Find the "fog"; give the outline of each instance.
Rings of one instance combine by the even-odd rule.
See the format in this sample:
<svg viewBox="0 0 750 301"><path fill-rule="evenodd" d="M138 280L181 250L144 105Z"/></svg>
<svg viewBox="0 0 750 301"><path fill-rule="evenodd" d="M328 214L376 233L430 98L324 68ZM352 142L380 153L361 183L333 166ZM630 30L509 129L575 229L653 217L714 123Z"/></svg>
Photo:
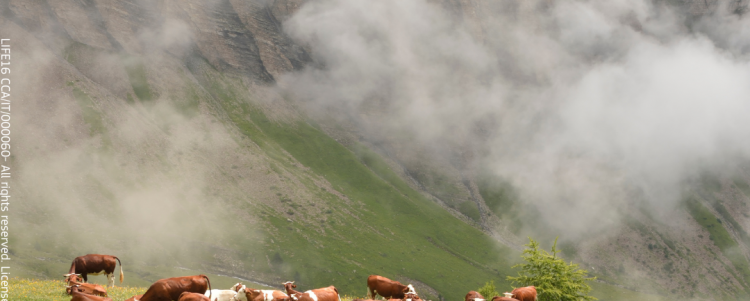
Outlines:
<svg viewBox="0 0 750 301"><path fill-rule="evenodd" d="M470 1L449 4L432 1L347 1L329 0L306 3L283 27L296 41L309 47L314 63L301 72L289 74L280 81L280 86L293 92L308 110L355 123L365 139L419 144L446 161L461 157L459 169L474 171L484 167L518 187L524 201L534 204L547 222L567 235L576 236L592 229L617 224L620 209L645 201L658 215L672 212L686 188L685 182L706 171L723 172L750 156L750 121L745 114L750 111L750 75L746 18L733 13L736 4L725 2L695 14L696 5L672 6L663 2L641 1L527 1L520 2Z"/></svg>

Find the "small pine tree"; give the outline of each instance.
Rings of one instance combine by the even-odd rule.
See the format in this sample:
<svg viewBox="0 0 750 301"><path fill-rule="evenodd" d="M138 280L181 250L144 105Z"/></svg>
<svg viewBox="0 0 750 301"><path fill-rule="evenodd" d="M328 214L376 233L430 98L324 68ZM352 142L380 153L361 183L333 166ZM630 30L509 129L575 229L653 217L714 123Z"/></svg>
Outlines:
<svg viewBox="0 0 750 301"><path fill-rule="evenodd" d="M489 282L488 282L482 287L477 290L478 293L482 295L485 299L486 300L490 300L494 297L499 295L494 284L494 280L493 280Z"/></svg>
<svg viewBox="0 0 750 301"><path fill-rule="evenodd" d="M562 301L597 300L597 298L588 295L592 288L586 282L597 279L594 277L587 278L588 271L579 269L577 264L566 264L564 260L556 256L559 251L556 249L557 237L551 249L551 254L542 249L539 249L539 244L529 237L530 243L526 245L528 247L523 252L522 257L527 262L511 267L513 268L520 267L521 269L518 273L518 277L507 276L507 280L511 281L513 285L526 286L534 285L538 293L538 300L543 301L547 301L558 300Z"/></svg>

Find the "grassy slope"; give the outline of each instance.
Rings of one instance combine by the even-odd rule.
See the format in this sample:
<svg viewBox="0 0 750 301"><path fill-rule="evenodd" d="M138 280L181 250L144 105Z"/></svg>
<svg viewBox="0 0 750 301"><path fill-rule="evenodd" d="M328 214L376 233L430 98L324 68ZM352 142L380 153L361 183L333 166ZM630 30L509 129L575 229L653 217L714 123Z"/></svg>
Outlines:
<svg viewBox="0 0 750 301"><path fill-rule="evenodd" d="M382 274L390 277L403 276L418 280L438 289L447 299L459 299L469 290L477 288L488 279L493 279L506 286L504 279L509 272L509 249L499 246L479 231L458 220L413 190L381 163L374 163L375 157L369 157L371 165L379 166L377 174L365 166L355 154L305 121L286 125L270 121L262 112L249 103L239 98L231 86L221 86L220 82L214 80L210 89L241 132L263 148L271 158L278 157L280 147L318 175L322 175L338 190L355 203L365 205L359 217L338 215L332 226L333 232L341 235L318 235L303 225L287 222L284 216L266 216L267 221L280 230L288 229L287 235L274 237L277 249L284 263L295 267L295 277L308 288L335 284L342 293L354 294L365 290L365 278L370 274ZM286 161L279 160L278 164L285 168ZM330 197L328 202L341 202ZM314 244L309 243L310 237L314 237ZM337 206L349 207L342 203Z"/></svg>

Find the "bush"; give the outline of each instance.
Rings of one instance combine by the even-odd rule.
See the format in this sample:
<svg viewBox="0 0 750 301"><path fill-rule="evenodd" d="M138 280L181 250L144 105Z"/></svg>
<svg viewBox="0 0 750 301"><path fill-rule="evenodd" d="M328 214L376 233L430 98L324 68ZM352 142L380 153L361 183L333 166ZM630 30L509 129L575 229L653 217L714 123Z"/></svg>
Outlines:
<svg viewBox="0 0 750 301"><path fill-rule="evenodd" d="M489 281L491 282L488 282L482 287L477 290L478 293L482 295L485 299L486 300L491 300L493 297L501 295L496 291L496 288L494 284L494 281Z"/></svg>
<svg viewBox="0 0 750 301"><path fill-rule="evenodd" d="M551 254L543 250L539 250L539 243L530 238L530 242L527 247L523 252L522 256L526 262L512 267L521 267L517 277L508 276L507 279L515 285L524 286L535 286L538 293L538 300L542 301L555 300L569 301L588 300L598 300L594 297L588 295L592 288L586 282L597 279L594 277L586 278L588 271L579 269L577 264L566 264L564 260L556 256L559 251L556 248L557 240L556 238L551 250Z"/></svg>

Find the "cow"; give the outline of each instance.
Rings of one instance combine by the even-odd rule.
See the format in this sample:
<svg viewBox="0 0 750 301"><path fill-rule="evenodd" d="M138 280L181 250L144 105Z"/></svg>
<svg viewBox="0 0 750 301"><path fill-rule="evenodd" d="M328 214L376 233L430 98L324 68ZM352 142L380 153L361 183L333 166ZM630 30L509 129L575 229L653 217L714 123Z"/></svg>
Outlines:
<svg viewBox="0 0 750 301"><path fill-rule="evenodd" d="M243 286L243 287L239 289L233 299L239 300L254 301L283 301L289 299L288 295L278 290L258 290L250 288L247 288Z"/></svg>
<svg viewBox="0 0 750 301"><path fill-rule="evenodd" d="M208 297L210 297L210 301L232 301L236 294L236 291L229 289L231 290L225 290L213 289L215 290L206 291L204 295Z"/></svg>
<svg viewBox="0 0 750 301"><path fill-rule="evenodd" d="M77 278L79 273L82 278L84 283L87 282L87 274L98 275L104 273L108 279L110 287L114 287L114 271L118 262L120 265L120 283L122 283L124 279L124 275L122 269L122 265L119 258L110 255L90 254L86 254L88 255L76 257L73 261L69 270L69 273L64 275L66 278L66 282L69 283Z"/></svg>
<svg viewBox="0 0 750 301"><path fill-rule="evenodd" d="M71 291L70 295L72 296L71 301L112 301L112 299L107 297L103 297L86 294L85 294L74 289L74 290Z"/></svg>
<svg viewBox="0 0 750 301"><path fill-rule="evenodd" d="M297 286L292 282L285 282L283 284L287 293L289 297L290 301L341 301L338 291L334 286L332 286L305 291L304 293L294 290Z"/></svg>
<svg viewBox="0 0 750 301"><path fill-rule="evenodd" d="M211 290L210 282L207 276L201 274L201 275L177 277L161 279L152 284L146 292L139 298L134 298L134 301L177 301L183 292L190 292L204 294L207 289Z"/></svg>
<svg viewBox="0 0 750 301"><path fill-rule="evenodd" d="M75 282L71 282L71 286L66 286L66 292L69 296L72 291L76 291L81 292L85 294L94 295L104 297L108 297L107 293L105 288L100 285L96 284L83 283Z"/></svg>
<svg viewBox="0 0 750 301"><path fill-rule="evenodd" d="M376 297L376 293L381 296L387 299L395 298L396 299L404 299L406 293L410 293L417 294L411 284L405 286L399 282L388 279L388 278L377 275L370 275L367 280L367 284L369 292L368 297L373 299Z"/></svg>
<svg viewBox="0 0 750 301"><path fill-rule="evenodd" d="M181 293L177 301L210 301L210 297L203 294L185 291Z"/></svg>
<svg viewBox="0 0 750 301"><path fill-rule="evenodd" d="M469 291L465 297L465 301L485 301L485 298L479 293L475 291Z"/></svg>
<svg viewBox="0 0 750 301"><path fill-rule="evenodd" d="M125 300L126 301L134 301L138 299L141 299L143 295L134 295L136 296L132 296L132 297Z"/></svg>
<svg viewBox="0 0 750 301"><path fill-rule="evenodd" d="M510 297L506 297L494 296L491 301L520 301L518 300Z"/></svg>
<svg viewBox="0 0 750 301"><path fill-rule="evenodd" d="M523 287L515 288L511 293L513 297L514 298L520 301L537 301L537 292L534 286L526 286L528 287Z"/></svg>

